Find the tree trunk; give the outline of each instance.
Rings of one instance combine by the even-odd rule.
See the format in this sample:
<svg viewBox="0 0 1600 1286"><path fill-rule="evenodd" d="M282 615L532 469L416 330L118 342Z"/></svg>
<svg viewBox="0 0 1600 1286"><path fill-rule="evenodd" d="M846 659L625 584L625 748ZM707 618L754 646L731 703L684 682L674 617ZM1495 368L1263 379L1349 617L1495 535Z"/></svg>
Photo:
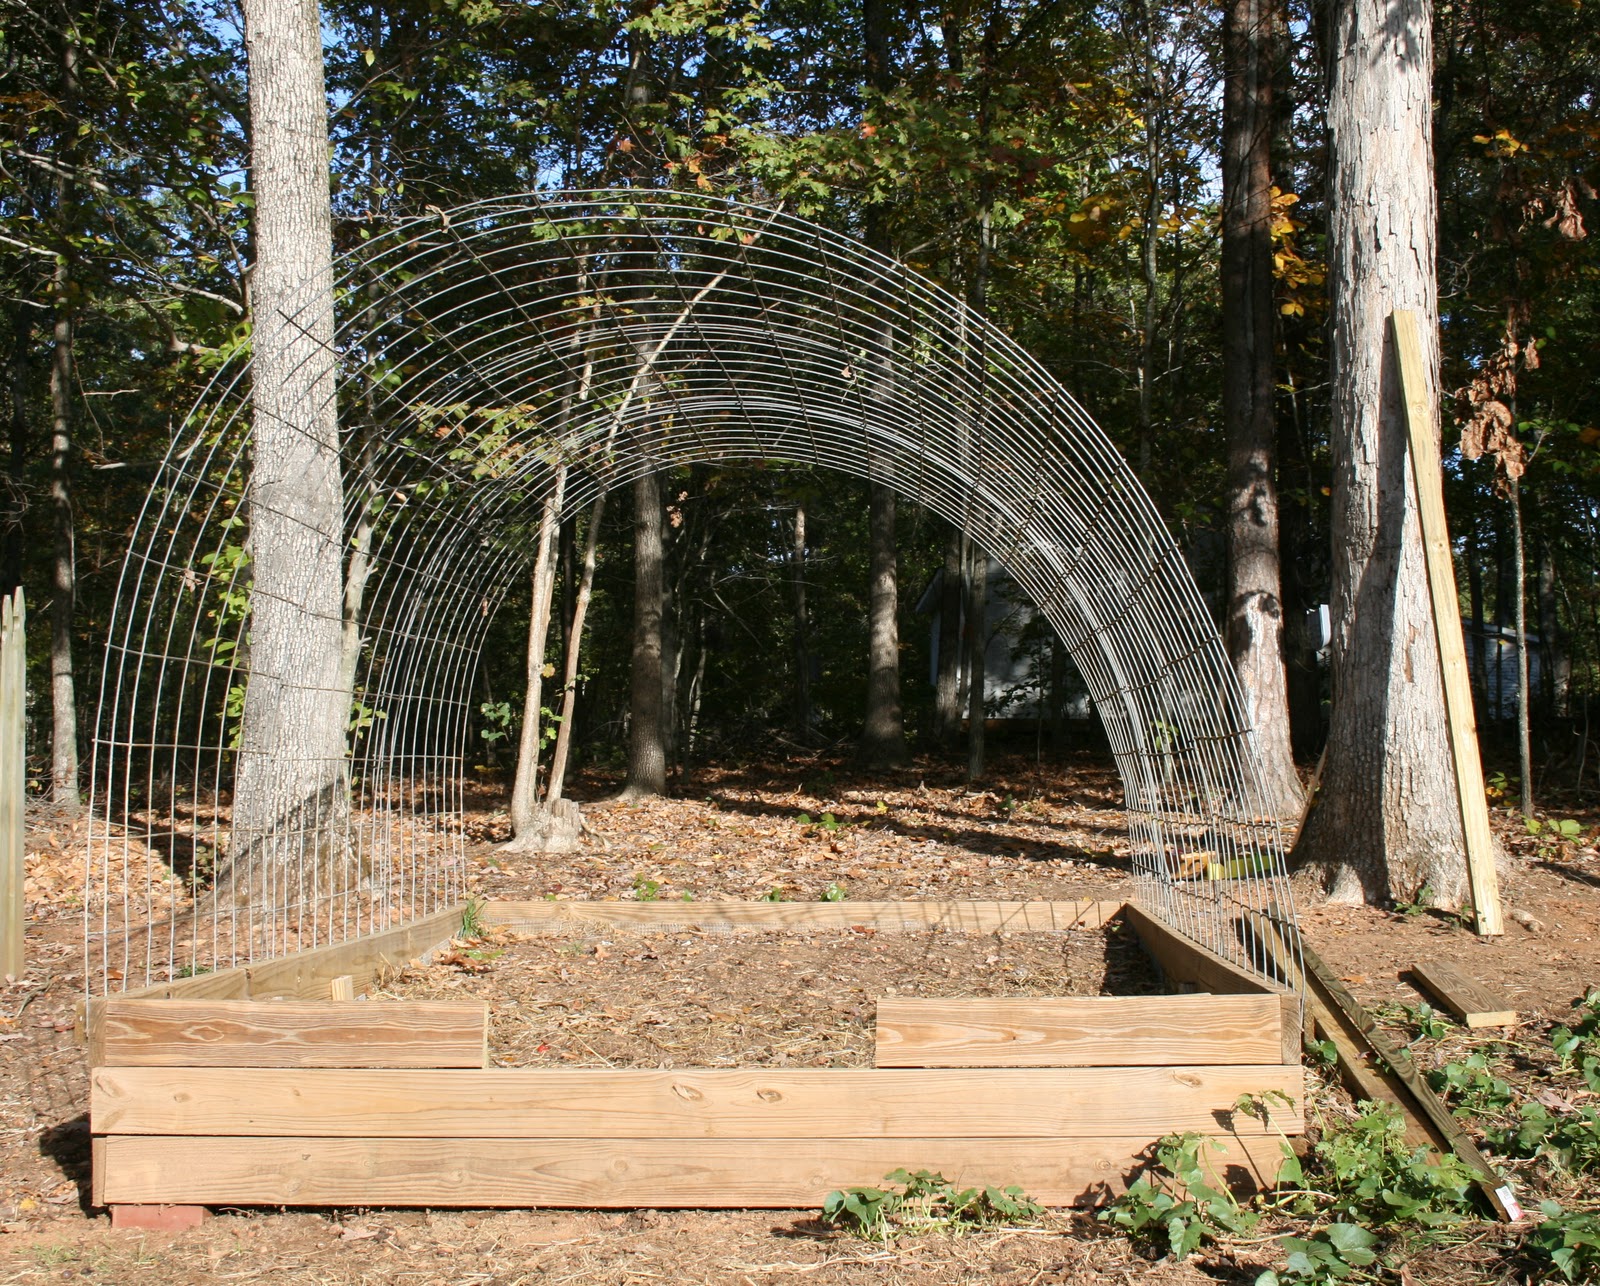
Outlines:
<svg viewBox="0 0 1600 1286"><path fill-rule="evenodd" d="M1548 541L1541 541L1539 545L1537 576L1538 611L1541 640L1541 664L1542 686L1550 719L1568 718L1571 662L1563 643L1557 602L1555 562Z"/></svg>
<svg viewBox="0 0 1600 1286"><path fill-rule="evenodd" d="M56 305L50 387L52 418L50 489L53 540L52 557L51 662L52 748L51 763L52 799L55 804L76 809L80 802L78 790L79 768L73 642L76 589L75 556L75 528L71 482L73 442L72 389L74 381L74 312L72 304L71 255L63 253L58 259L55 277Z"/></svg>
<svg viewBox="0 0 1600 1286"><path fill-rule="evenodd" d="M793 599L794 662L794 733L803 744L809 740L813 720L810 689L811 658L809 640L810 627L807 600L806 571L806 514L803 502L796 502L793 521L790 564Z"/></svg>
<svg viewBox="0 0 1600 1286"><path fill-rule="evenodd" d="M1387 322L1393 309L1414 309L1423 322L1430 407L1438 408L1437 298L1435 276L1436 216L1431 147L1431 7L1427 0L1336 0L1332 19L1334 58L1329 96L1331 369L1332 717L1322 783L1296 845L1296 857L1320 867L1333 900L1380 902L1423 894L1433 906L1457 910L1468 893L1462 824L1453 782L1439 662L1413 485L1409 478L1406 422Z"/></svg>
<svg viewBox="0 0 1600 1286"><path fill-rule="evenodd" d="M587 611L591 600L597 561L597 547L607 498L602 494L592 504L585 541L581 577L577 588L568 635L568 645L563 683L563 704L552 759L546 794L547 806L561 799L570 755L582 640Z"/></svg>
<svg viewBox="0 0 1600 1286"><path fill-rule="evenodd" d="M239 900L253 900L269 889L292 902L339 891L355 878L345 834L349 808L346 751L349 693L341 690L344 625L344 499L336 402L328 128L319 13L315 0L243 0L245 43L248 56L256 260L251 275L253 334L253 458L248 500L251 588L249 669L236 770L232 837L226 878Z"/></svg>
<svg viewBox="0 0 1600 1286"><path fill-rule="evenodd" d="M665 794L667 763L663 700L664 688L662 622L664 590L664 557L661 491L658 475L648 474L635 481L635 576L628 774L619 797L626 800Z"/></svg>
<svg viewBox="0 0 1600 1286"><path fill-rule="evenodd" d="M987 575L988 555L972 543L968 585L968 598L966 610L968 691L968 753L967 780L969 784L979 782L984 775L986 746L986 654L988 638L987 621Z"/></svg>
<svg viewBox="0 0 1600 1286"><path fill-rule="evenodd" d="M24 486L28 447L28 381L29 351L33 338L34 325L28 309L19 307L13 315L12 343L7 363L7 381L10 406L5 497L0 507L0 575L0 594L9 594L22 584L26 535L24 524L27 502Z"/></svg>
<svg viewBox="0 0 1600 1286"><path fill-rule="evenodd" d="M962 534L953 526L946 543L942 576L938 631L938 656L935 703L935 720L938 739L953 750L956 746L961 724L960 692L962 600L963 596L962 555Z"/></svg>
<svg viewBox="0 0 1600 1286"><path fill-rule="evenodd" d="M1225 86L1223 120L1223 214L1221 275L1223 298L1223 412L1228 444L1228 541L1225 636L1260 747L1267 807L1280 818L1298 820L1305 800L1294 764L1284 654L1284 620L1277 497L1271 181L1274 52L1278 19L1270 0L1230 0L1225 16Z"/></svg>
<svg viewBox="0 0 1600 1286"><path fill-rule="evenodd" d="M1524 819L1531 819L1534 811L1531 742L1528 648L1526 624L1526 555L1519 479L1512 477L1509 481L1509 501L1511 509L1513 535L1515 655L1517 674L1517 726L1520 778L1520 809Z"/></svg>
<svg viewBox="0 0 1600 1286"><path fill-rule="evenodd" d="M558 468L550 494L544 500L531 580L530 621L526 662L526 688L516 773L509 811L513 837L511 848L524 847L536 830L538 805L538 758L544 742L542 685L545 674L548 637L553 605L558 531L562 521L562 505L566 474L565 468Z"/></svg>
<svg viewBox="0 0 1600 1286"><path fill-rule="evenodd" d="M76 186L69 176L77 170L78 153L74 114L77 99L79 50L71 34L65 36L62 52L62 101L67 111L66 140L58 150L59 171L55 183L55 218L60 241L54 279L54 324L50 387L52 422L50 489L53 543L52 556L51 669L52 739L51 772L53 803L75 810L80 805L73 634L76 601L75 526L72 491L75 288L73 281Z"/></svg>
<svg viewBox="0 0 1600 1286"><path fill-rule="evenodd" d="M890 488L875 482L870 485L869 518L870 565L869 606L869 665L866 721L858 749L860 763L869 768L903 767L911 761L904 737L900 692L896 536L896 496Z"/></svg>

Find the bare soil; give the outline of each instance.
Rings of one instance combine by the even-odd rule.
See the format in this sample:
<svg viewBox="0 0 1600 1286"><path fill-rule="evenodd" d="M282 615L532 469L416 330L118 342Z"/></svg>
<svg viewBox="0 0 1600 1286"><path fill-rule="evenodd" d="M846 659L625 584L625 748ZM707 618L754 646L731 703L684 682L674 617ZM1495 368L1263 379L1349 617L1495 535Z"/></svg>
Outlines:
<svg viewBox="0 0 1600 1286"><path fill-rule="evenodd" d="M113 1231L103 1214L87 1211L86 1077L73 1020L84 982L73 898L74 819L42 812L30 818L29 855L34 906L27 973L0 988L0 1283L53 1281L346 1283L719 1282L909 1283L1248 1282L1280 1253L1266 1237L1176 1263L1146 1258L1078 1212L1053 1212L1031 1228L869 1243L822 1228L814 1212L228 1211L180 1235ZM468 820L475 891L484 898L541 898L821 898L831 885L848 898L1126 898L1132 889L1117 786L1107 763L1086 756L1043 768L1021 758L999 763L989 790L966 792L953 771L934 767L871 782L824 758L695 775L674 800L584 809L590 830L579 853L563 858L507 857L500 789L480 787ZM847 1065L867 1061L876 995L1010 995L1150 991L1155 981L1131 942L1097 931L1056 935L835 933L727 935L608 933L564 940L501 933L459 944L452 956L389 980L394 995L484 996L491 1001L495 1061L529 1065ZM1600 976L1600 868L1592 816L1579 816L1588 828L1575 842L1532 838L1505 816L1496 820L1511 857L1504 893L1513 917L1503 938L1483 943L1453 918L1364 908L1301 906L1305 935L1364 1003L1381 1008L1427 1066L1483 1050L1515 1085L1540 1092L1548 1030ZM1402 1006L1419 1002L1405 973L1420 960L1447 960L1513 999L1524 1018L1517 1030L1420 1039ZM1513 1234L1487 1223L1412 1259L1404 1273L1412 1283L1520 1281ZM1533 1166L1519 1178L1580 1207L1588 1194ZM1331 1091L1313 1105L1326 1115L1350 1109ZM597 801L607 784L587 778L576 793Z"/></svg>

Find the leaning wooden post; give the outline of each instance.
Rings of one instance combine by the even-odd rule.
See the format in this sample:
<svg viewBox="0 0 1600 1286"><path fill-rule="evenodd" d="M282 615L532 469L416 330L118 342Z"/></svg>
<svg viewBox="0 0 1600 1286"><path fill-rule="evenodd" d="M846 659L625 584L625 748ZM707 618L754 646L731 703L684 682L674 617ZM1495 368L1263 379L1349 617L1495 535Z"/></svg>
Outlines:
<svg viewBox="0 0 1600 1286"><path fill-rule="evenodd" d="M1390 318L1406 413L1410 450L1443 683L1447 722L1463 826L1476 931L1481 935L1500 935L1503 925L1493 847L1460 618L1460 606L1442 494L1442 468L1425 370L1419 318L1411 311L1395 311Z"/></svg>
<svg viewBox="0 0 1600 1286"><path fill-rule="evenodd" d="M0 975L21 976L24 970L24 918L23 914L25 758L24 735L25 711L25 601L21 588L0 601Z"/></svg>

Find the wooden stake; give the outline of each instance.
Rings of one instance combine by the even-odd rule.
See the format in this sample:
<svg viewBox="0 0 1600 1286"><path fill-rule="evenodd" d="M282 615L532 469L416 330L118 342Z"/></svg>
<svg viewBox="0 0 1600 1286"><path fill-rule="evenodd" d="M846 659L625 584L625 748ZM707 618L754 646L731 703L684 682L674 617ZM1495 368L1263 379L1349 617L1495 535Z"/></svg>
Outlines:
<svg viewBox="0 0 1600 1286"><path fill-rule="evenodd" d="M1481 936L1504 933L1493 847L1460 618L1460 607L1443 501L1440 455L1434 432L1433 408L1426 379L1419 317L1411 311L1395 311L1390 318L1406 414L1410 449L1444 689L1447 723L1463 827L1476 930Z"/></svg>

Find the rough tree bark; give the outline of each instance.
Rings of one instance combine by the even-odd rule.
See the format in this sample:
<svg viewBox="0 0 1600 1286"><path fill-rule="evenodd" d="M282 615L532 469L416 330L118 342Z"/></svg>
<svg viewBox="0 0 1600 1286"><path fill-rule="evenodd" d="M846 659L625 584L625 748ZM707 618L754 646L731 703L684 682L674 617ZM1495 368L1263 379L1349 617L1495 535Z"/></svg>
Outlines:
<svg viewBox="0 0 1600 1286"><path fill-rule="evenodd" d="M1271 177L1273 122L1273 74L1279 19L1273 0L1230 0L1225 14L1224 45L1222 285L1223 301L1223 410L1228 449L1228 542L1225 634L1230 657L1258 735L1267 805L1279 818L1298 820L1304 805L1303 789L1294 767L1284 653L1284 620L1277 497Z"/></svg>
<svg viewBox="0 0 1600 1286"><path fill-rule="evenodd" d="M67 141L59 148L54 217L60 236L53 286L54 323L50 389L52 424L50 491L52 526L51 691L52 719L51 781L53 803L73 810L79 806L76 692L72 644L76 599L75 528L71 482L73 447L74 330L76 321L73 237L77 189L72 177L78 166L77 129L67 129ZM62 101L67 107L69 127L77 98L79 49L72 33L66 34L62 49Z"/></svg>
<svg viewBox="0 0 1600 1286"><path fill-rule="evenodd" d="M911 761L905 738L900 694L895 493L886 485L871 483L869 507L869 540L870 550L868 644L869 658L866 720L858 746L858 756L862 765L873 768L903 767Z"/></svg>
<svg viewBox="0 0 1600 1286"><path fill-rule="evenodd" d="M225 879L240 900L295 899L340 891L358 876L345 835L349 807L346 741L350 694L342 688L344 505L335 386L328 129L319 14L315 0L243 0L249 78L255 259L252 271L253 431L248 507L251 587L250 662L236 769L232 837Z"/></svg>
<svg viewBox="0 0 1600 1286"><path fill-rule="evenodd" d="M797 501L791 531L790 569L793 599L794 660L795 664L793 725L796 737L803 743L809 740L813 716L810 689L810 672L811 662L809 641L810 623L807 601L806 570L806 513L803 501Z"/></svg>
<svg viewBox="0 0 1600 1286"><path fill-rule="evenodd" d="M986 747L986 717L987 589L988 555L972 543L966 611L966 646L968 679L968 751L967 780L969 784L978 782L984 776Z"/></svg>
<svg viewBox="0 0 1600 1286"><path fill-rule="evenodd" d="M618 798L628 800L665 794L666 788L666 729L664 725L662 625L664 586L664 551L661 489L658 475L646 474L635 482L635 573L628 774Z"/></svg>
<svg viewBox="0 0 1600 1286"><path fill-rule="evenodd" d="M546 792L546 809L552 811L563 799L564 781L570 757L582 641L587 612L592 596L597 560L598 542L607 499L603 493L592 503L585 541L581 575L577 588L568 631L568 644L563 682L563 703Z"/></svg>
<svg viewBox="0 0 1600 1286"><path fill-rule="evenodd" d="M21 584L24 564L24 519L27 503L24 485L28 448L28 379L29 353L34 331L33 319L26 308L18 308L13 316L12 344L7 363L7 382L10 406L5 494L0 501L0 594L10 594Z"/></svg>
<svg viewBox="0 0 1600 1286"><path fill-rule="evenodd" d="M1406 445L1406 423L1388 325L1392 310L1413 309L1423 321L1431 402L1437 408L1438 364L1435 259L1436 215L1431 142L1431 6L1428 0L1337 0L1331 13L1333 60L1328 107L1330 224L1332 544L1331 726L1322 781L1296 845L1295 857L1320 869L1333 900L1381 902L1422 893L1433 906L1458 909L1468 894L1463 832L1452 781L1438 653Z"/></svg>

